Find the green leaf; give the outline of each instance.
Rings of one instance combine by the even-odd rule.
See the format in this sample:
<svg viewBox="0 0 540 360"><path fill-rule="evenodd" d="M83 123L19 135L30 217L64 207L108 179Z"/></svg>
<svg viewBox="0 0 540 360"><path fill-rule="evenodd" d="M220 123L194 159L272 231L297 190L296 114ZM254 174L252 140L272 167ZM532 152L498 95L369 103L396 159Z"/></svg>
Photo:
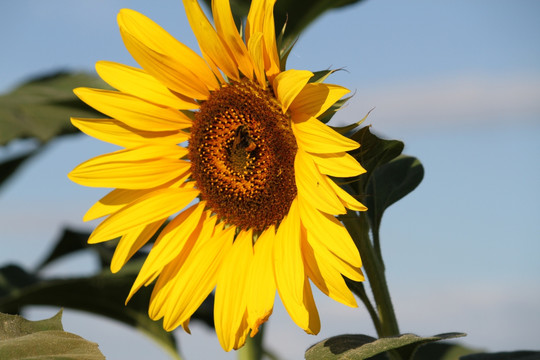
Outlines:
<svg viewBox="0 0 540 360"><path fill-rule="evenodd" d="M423 344L430 342L465 336L465 334L459 333L448 333L427 337L422 337L412 334L405 334L398 337L392 337L377 339L364 335L342 335L329 338L318 343L309 348L305 354L306 360L330 360L367 359L391 350L398 351L403 359L410 359L418 347Z"/></svg>
<svg viewBox="0 0 540 360"><path fill-rule="evenodd" d="M50 319L35 321L30 321L20 316L0 313L0 340L5 340L22 336L40 331L55 330L63 331L63 327L61 321L62 315L62 311L60 311Z"/></svg>
<svg viewBox="0 0 540 360"><path fill-rule="evenodd" d="M458 359L462 360L536 360L540 359L540 351L515 351L513 352L484 353L474 354L463 356Z"/></svg>
<svg viewBox="0 0 540 360"><path fill-rule="evenodd" d="M356 141L360 144L359 148L350 152L351 155L354 156L367 171L365 180L370 177L375 169L380 166L391 161L402 153L404 146L403 142L396 140L388 140L380 138L372 133L370 130L370 126L365 126L350 136L350 138Z"/></svg>
<svg viewBox="0 0 540 360"><path fill-rule="evenodd" d="M98 348L97 344L88 341L76 335L64 331L61 323L61 319L62 311L50 319L38 321L30 321L16 315L9 315L0 313L0 358L4 360L19 360L32 359L55 360L61 359L68 360L104 360L105 358Z"/></svg>
<svg viewBox="0 0 540 360"><path fill-rule="evenodd" d="M176 344L172 334L163 330L161 322L151 320L148 316L148 306L152 288L143 287L131 300L125 307L125 300L142 264L142 261L132 261L116 274L111 274L108 269L93 276L56 279L42 279L14 265L0 268L0 311L9 312L27 305L46 305L70 308L85 311L121 321L142 331L160 344L173 355L177 354ZM213 297L210 296L194 315L192 319L202 321L213 327Z"/></svg>
<svg viewBox="0 0 540 360"><path fill-rule="evenodd" d="M275 3L274 11L276 34L277 38L284 25L286 25L285 32L283 37L282 48L288 47L300 34L305 28L328 10L334 9L362 2L364 0L280 0ZM234 15L237 20L245 18L248 13L251 0L231 0L231 7ZM204 0L210 9L211 4L211 0Z"/></svg>
<svg viewBox="0 0 540 360"><path fill-rule="evenodd" d="M374 170L368 182L366 189L366 198L365 203L368 208L368 214L372 223L372 228L374 232L378 232L384 211L390 206L411 192L419 185L423 178L424 174L424 170L422 165L418 159L409 156L401 155L389 162L381 165Z"/></svg>
<svg viewBox="0 0 540 360"><path fill-rule="evenodd" d="M434 343L428 343L424 345L420 346L414 355L413 360L455 360L460 358L461 356L474 353L479 350L472 349L459 344L451 343L440 343L436 342Z"/></svg>
<svg viewBox="0 0 540 360"><path fill-rule="evenodd" d="M366 188L370 178L374 174L374 170L378 167L389 162L401 154L403 150L404 146L403 142L396 140L386 140L378 137L370 132L370 126L366 126L347 136L361 144L359 148L349 152L366 170L366 174L346 179L335 179L336 183L343 187L355 196L358 196L361 200L365 202L365 198L370 195L366 193Z"/></svg>
<svg viewBox="0 0 540 360"><path fill-rule="evenodd" d="M114 252L113 246L109 244L110 242L91 245L87 243L90 233L83 231L78 231L70 228L66 228L57 242L46 258L39 264L38 269L39 270L43 269L44 267L57 260L76 252L83 251L92 251L98 254L102 269L109 268Z"/></svg>
<svg viewBox="0 0 540 360"><path fill-rule="evenodd" d="M81 73L58 72L34 79L21 85L11 92L0 97L0 145L4 145L14 139L31 137L39 139L41 142L45 142L59 135L78 132L70 123L70 117L94 117L102 115L77 99L73 92L74 88L82 86L107 88L106 84L95 76Z"/></svg>

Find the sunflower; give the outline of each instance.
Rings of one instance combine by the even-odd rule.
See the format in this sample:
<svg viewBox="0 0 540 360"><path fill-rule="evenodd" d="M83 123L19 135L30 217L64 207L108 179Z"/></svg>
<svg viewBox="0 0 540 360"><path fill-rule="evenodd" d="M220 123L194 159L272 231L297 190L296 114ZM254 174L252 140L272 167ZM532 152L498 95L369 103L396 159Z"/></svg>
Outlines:
<svg viewBox="0 0 540 360"><path fill-rule="evenodd" d="M120 150L93 158L77 166L68 177L80 185L114 189L90 208L84 217L85 221L106 217L94 230L88 241L98 243L119 238L110 269L115 273L157 233L157 239L153 244L128 296L127 302L142 286L154 285L149 307L149 317L162 320L164 328L170 331L180 326L189 333L189 318L215 288L215 330L225 351L242 347L248 334L253 337L272 312L276 291L294 322L308 333L318 334L320 323L309 280L330 297L349 306L358 306L343 277L362 282L361 258L348 232L335 216L350 210L363 211L365 207L335 183L332 177L353 177L365 171L347 151L358 148L359 144L328 127L317 118L350 91L345 88L317 81L311 71L286 69L277 49L273 13L274 0L253 0L242 35L236 27L228 0L212 0L213 26L196 0L183 0L187 16L199 44L202 56L175 39L152 20L133 10L122 9L117 18L124 43L141 68L103 61L97 62L96 69L101 78L116 90L78 88L74 90L78 98L111 118L101 119L72 118L73 125L92 137L120 146Z"/></svg>

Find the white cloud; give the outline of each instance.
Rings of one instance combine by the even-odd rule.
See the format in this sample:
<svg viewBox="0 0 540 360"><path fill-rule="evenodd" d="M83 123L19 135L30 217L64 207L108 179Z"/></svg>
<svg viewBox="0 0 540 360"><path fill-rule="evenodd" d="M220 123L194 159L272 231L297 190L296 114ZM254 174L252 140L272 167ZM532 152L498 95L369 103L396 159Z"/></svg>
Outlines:
<svg viewBox="0 0 540 360"><path fill-rule="evenodd" d="M504 123L511 125L540 119L540 74L517 74L505 76L493 76L474 74L461 74L453 77L423 79L413 83L398 83L358 89L354 97L340 115L340 119L350 121L354 118L361 118L369 110L375 106L375 110L369 117L365 124L374 124L378 130L386 131L391 129L414 128L445 128L451 126L499 124Z"/></svg>

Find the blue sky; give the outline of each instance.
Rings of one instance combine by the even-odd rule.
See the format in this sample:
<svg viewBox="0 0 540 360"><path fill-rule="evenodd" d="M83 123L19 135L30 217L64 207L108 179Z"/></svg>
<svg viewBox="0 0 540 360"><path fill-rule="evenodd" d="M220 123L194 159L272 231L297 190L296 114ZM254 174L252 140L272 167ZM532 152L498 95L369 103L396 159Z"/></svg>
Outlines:
<svg viewBox="0 0 540 360"><path fill-rule="evenodd" d="M425 179L416 191L389 209L382 221L382 241L389 282L402 332L426 335L458 330L470 334L463 342L476 348L492 350L537 349L540 330L540 226L538 220L540 213L540 142L540 21L540 3L534 0L501 0L497 1L461 0L442 2L414 0L367 0L362 4L328 13L303 34L289 59L289 68L307 69L346 68L329 79L356 92L348 107L336 116L336 123L354 122L375 106L366 123L383 136L405 141L406 153L420 158L426 169ZM198 49L179 0L144 1L140 0L54 0L43 2L24 0L0 4L0 37L2 45L0 91L5 91L29 76L60 68L91 71L97 60L109 60L135 65L122 44L116 22L117 10L126 6L145 13L189 46ZM74 136L51 144L45 152L30 162L0 194L0 264L13 261L30 267L43 256L63 226L90 227L80 219L86 210L105 191L77 186L68 181L65 174L80 162L112 149L99 141ZM268 326L268 346L287 359L301 358L306 347L329 336L344 333L375 333L364 308L350 309L318 295L323 331L316 337L306 335L289 320L279 301ZM127 351L133 359L164 359L168 356L141 335L122 326L76 312L65 311L65 328L99 343L107 358L120 359ZM186 359L208 358L233 359L234 353L223 354L214 335L194 323L192 336L177 332ZM65 271L84 273L93 270L92 258L78 257L53 269L56 274ZM37 319L54 313L55 309L36 309L29 314ZM16 144L0 151L0 155L17 150Z"/></svg>

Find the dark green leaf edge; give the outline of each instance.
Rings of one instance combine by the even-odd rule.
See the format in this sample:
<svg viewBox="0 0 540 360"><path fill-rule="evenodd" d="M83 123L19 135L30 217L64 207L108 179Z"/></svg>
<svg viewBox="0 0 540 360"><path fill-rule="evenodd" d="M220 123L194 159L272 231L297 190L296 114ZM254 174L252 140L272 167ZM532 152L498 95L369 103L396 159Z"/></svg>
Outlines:
<svg viewBox="0 0 540 360"><path fill-rule="evenodd" d="M430 342L444 340L466 336L465 334L453 332L441 334L430 337L422 337L412 334L405 334L398 337L393 337L377 339L364 335L342 335L329 338L318 343L309 348L305 354L306 360L331 360L366 359L385 352L393 350L400 352L400 354L405 355L404 359L409 359L420 345Z"/></svg>

